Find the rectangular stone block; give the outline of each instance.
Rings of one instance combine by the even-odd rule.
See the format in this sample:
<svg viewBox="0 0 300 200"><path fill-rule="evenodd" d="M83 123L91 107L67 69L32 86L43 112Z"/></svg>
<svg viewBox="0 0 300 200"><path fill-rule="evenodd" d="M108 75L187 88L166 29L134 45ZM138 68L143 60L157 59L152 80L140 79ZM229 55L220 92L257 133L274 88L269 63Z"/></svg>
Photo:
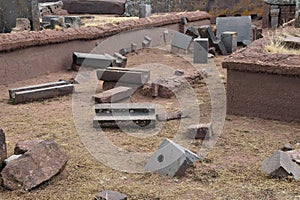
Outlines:
<svg viewBox="0 0 300 200"><path fill-rule="evenodd" d="M116 128L118 127L122 129L124 128L145 129L150 128L154 128L156 120L155 109L155 105L148 103L114 103L112 104L99 104L95 105L95 109L96 115L93 120L93 126L96 128L100 127L103 128Z"/></svg>
<svg viewBox="0 0 300 200"><path fill-rule="evenodd" d="M76 65L81 66L83 65L87 67L100 68L106 68L112 65L113 59L110 57L104 55L98 54L84 53L74 52L73 55L73 64Z"/></svg>
<svg viewBox="0 0 300 200"><path fill-rule="evenodd" d="M117 102L124 99L129 98L132 94L134 92L132 88L120 86L121 87L116 87L112 89L105 91L99 94L94 95L93 98L96 103L112 103Z"/></svg>
<svg viewBox="0 0 300 200"><path fill-rule="evenodd" d="M120 68L115 67L110 67L106 69L98 69L97 72L97 76L99 80L110 82L121 82L139 84L144 84L148 82L150 77L150 72L149 70L141 69Z"/></svg>
<svg viewBox="0 0 300 200"><path fill-rule="evenodd" d="M171 177L184 175L185 172L188 167L200 159L197 155L185 148L179 145L168 139L164 139L160 146L159 145L158 149L152 156L149 160L145 167L146 171L160 174L165 175Z"/></svg>
<svg viewBox="0 0 300 200"><path fill-rule="evenodd" d="M171 45L172 49L173 47L175 48L182 49L186 51L189 49L191 43L193 38L190 36L186 35L182 33L176 32L173 38Z"/></svg>
<svg viewBox="0 0 300 200"><path fill-rule="evenodd" d="M221 34L221 40L223 43L225 47L227 52L230 53L232 53L237 50L237 34L236 32L232 32L226 31Z"/></svg>
<svg viewBox="0 0 300 200"><path fill-rule="evenodd" d="M127 195L117 192L108 190L104 190L106 191L103 191L99 193L95 196L94 200L127 200Z"/></svg>
<svg viewBox="0 0 300 200"><path fill-rule="evenodd" d="M38 0L1 0L0 3L0 32L2 33L6 33L11 32L11 31L15 26L16 28L16 19L19 18L28 18L30 21L32 29L36 31L40 30L39 13L38 4Z"/></svg>
<svg viewBox="0 0 300 200"><path fill-rule="evenodd" d="M149 48L152 40L153 39L147 36L145 36L143 42L142 43L142 47L145 48Z"/></svg>
<svg viewBox="0 0 300 200"><path fill-rule="evenodd" d="M208 62L208 46L209 46L208 42L208 38L198 38L194 39L194 63L199 63L203 64Z"/></svg>
<svg viewBox="0 0 300 200"><path fill-rule="evenodd" d="M218 17L216 20L217 33L217 37L220 38L222 33L227 31L236 32L237 34L237 41L239 42L243 42L244 40L251 41L252 41L252 29L251 16L241 16L237 17Z"/></svg>
<svg viewBox="0 0 300 200"><path fill-rule="evenodd" d="M207 123L209 124L202 124L192 125L188 127L187 132L187 137L191 139L202 139L200 140L208 139L212 137L212 127L211 123Z"/></svg>
<svg viewBox="0 0 300 200"><path fill-rule="evenodd" d="M147 4L141 4L140 7L139 17L141 18L145 18L151 16L151 5Z"/></svg>
<svg viewBox="0 0 300 200"><path fill-rule="evenodd" d="M11 101L16 104L21 103L29 102L33 101L46 99L60 96L67 95L72 93L74 89L74 86L64 81L60 81L62 82L57 82L46 84L37 85L33 86L25 87L9 90L10 98Z"/></svg>

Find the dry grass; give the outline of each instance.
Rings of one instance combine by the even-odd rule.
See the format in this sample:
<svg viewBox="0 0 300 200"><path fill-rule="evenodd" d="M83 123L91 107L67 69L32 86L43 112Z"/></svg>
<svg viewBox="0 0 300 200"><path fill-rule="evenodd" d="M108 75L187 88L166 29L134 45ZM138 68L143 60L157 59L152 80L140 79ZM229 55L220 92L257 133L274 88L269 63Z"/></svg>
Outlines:
<svg viewBox="0 0 300 200"><path fill-rule="evenodd" d="M283 199L292 200L299 199L300 191L299 182L289 178L285 179L272 179L266 176L261 170L261 161L288 142L295 144L300 142L300 124L232 116L227 116L223 133L214 149L202 161L197 163L187 171L185 176L180 178L170 178L151 173L139 174L128 173L111 169L95 159L81 142L76 130L72 113L72 97L70 96L26 104L14 105L8 104L8 88L53 81L62 78L66 79L72 77L73 73L67 73L52 74L8 85L0 85L0 106L1 114L0 127L4 129L7 137L9 154L12 154L14 145L18 140L39 139L52 139L59 143L67 153L69 160L65 171L40 187L30 192L16 191L9 191L4 188L0 187L0 200L15 199L29 200L38 199L93 199L96 193L105 189L115 190L128 195L130 200L172 200L177 199L192 200L203 199L207 200L224 199ZM178 121L173 121L166 124L166 128L155 139L143 142L135 139L118 130L104 132L111 139L115 139L115 144L129 150L153 151L164 136L172 138L176 132ZM202 82L194 87L198 98L202 102L201 106L204 118L209 116L210 98L205 84ZM129 57L128 63L140 63L145 62L145 57L154 60L161 54L153 54L149 51L147 55L140 54L140 60L133 60ZM179 63L177 58L168 59L162 55L161 59L168 62L169 66L175 66ZM194 142L188 148L195 150L199 142ZM173 101L167 99L166 103Z"/></svg>
<svg viewBox="0 0 300 200"><path fill-rule="evenodd" d="M116 23L116 24L122 21L130 20L139 18L137 17L123 17L111 15L92 15L95 17L91 19L83 19L84 26L89 27L98 26L102 26L107 23Z"/></svg>
<svg viewBox="0 0 300 200"><path fill-rule="evenodd" d="M279 33L275 32L275 34L270 35L270 31L268 34L268 36L270 39L269 43L265 46L265 50L266 52L274 54L274 53L283 54L291 54L300 55L300 52L299 45L287 45L284 41L285 38L288 37L299 37L300 39L300 29L293 28L291 29L286 29L286 30Z"/></svg>

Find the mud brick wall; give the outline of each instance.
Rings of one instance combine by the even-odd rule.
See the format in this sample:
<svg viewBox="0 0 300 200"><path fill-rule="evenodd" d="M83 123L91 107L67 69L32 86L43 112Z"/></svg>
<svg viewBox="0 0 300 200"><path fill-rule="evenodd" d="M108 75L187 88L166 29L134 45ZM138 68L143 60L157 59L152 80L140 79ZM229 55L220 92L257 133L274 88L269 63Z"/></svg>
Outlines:
<svg viewBox="0 0 300 200"><path fill-rule="evenodd" d="M50 30L26 32L5 34L0 34L0 84L6 84L53 72L56 72L70 68L72 61L72 53L76 51L81 52L90 52L98 44L110 36L126 31L134 30L153 27L162 27L179 31L179 24L182 17L186 17L189 25L193 25L197 26L210 24L210 15L205 12L197 11L195 12L189 12L173 13L154 15L150 17L124 21L115 24L109 23L99 27L87 27L62 29L58 31L54 30Z"/></svg>
<svg viewBox="0 0 300 200"><path fill-rule="evenodd" d="M278 5L279 10L280 8L279 19L279 25L283 25L282 24L291 20L295 18L295 10L296 6L293 4L289 4L291 5ZM263 15L262 24L262 28L270 28L270 19L271 21L270 14L271 4L265 3L264 2Z"/></svg>
<svg viewBox="0 0 300 200"><path fill-rule="evenodd" d="M295 18L295 7L297 6L293 5L279 5L280 12L279 19L279 24L282 25L282 24L291 20Z"/></svg>
<svg viewBox="0 0 300 200"><path fill-rule="evenodd" d="M223 67L227 69L227 114L239 115L244 116L278 120L291 122L292 121L300 122L300 94L299 90L300 80L300 55L268 54L263 52L264 46L268 43L268 38L263 38L265 39L256 40L244 50L239 51L227 58L222 64Z"/></svg>

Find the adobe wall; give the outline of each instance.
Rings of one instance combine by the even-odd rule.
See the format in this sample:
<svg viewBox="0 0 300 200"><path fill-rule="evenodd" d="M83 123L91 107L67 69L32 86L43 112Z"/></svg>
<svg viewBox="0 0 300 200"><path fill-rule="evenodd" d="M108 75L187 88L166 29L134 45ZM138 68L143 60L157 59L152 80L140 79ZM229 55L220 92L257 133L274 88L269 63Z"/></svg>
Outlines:
<svg viewBox="0 0 300 200"><path fill-rule="evenodd" d="M300 55L278 54L269 54L264 51L264 47L268 40L267 38L255 41L247 48L243 49L226 59L222 64L223 67L227 69L227 114L231 114L251 117L255 117L285 121L300 121L300 94L299 90L300 80Z"/></svg>
<svg viewBox="0 0 300 200"><path fill-rule="evenodd" d="M210 17L208 13L199 11L193 12L171 13L151 16L150 18L144 18L133 20L129 20L114 24L107 24L102 27L84 27L76 29L72 28L64 29L58 31L54 30L37 31L6 34L0 34L0 84L6 84L50 73L68 69L72 63L72 54L74 51L83 52L89 52L96 47L96 45L108 37L125 31L154 27L163 27L179 31L179 24L181 17L187 17L188 23L196 25L205 25L210 24Z"/></svg>

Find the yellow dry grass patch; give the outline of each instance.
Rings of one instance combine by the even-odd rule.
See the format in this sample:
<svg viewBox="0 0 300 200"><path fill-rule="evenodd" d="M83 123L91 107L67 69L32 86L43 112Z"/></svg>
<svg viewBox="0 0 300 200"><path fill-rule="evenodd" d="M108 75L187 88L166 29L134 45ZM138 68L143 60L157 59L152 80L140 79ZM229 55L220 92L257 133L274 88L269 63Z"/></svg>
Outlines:
<svg viewBox="0 0 300 200"><path fill-rule="evenodd" d="M269 42L265 47L265 51L272 54L278 53L281 54L291 54L300 55L300 49L295 47L296 48L291 48L287 46L284 42L284 39L287 37L299 37L300 39L300 29L294 28L292 29L286 30L278 34L278 33L273 34L275 35L269 36L271 38ZM268 35L270 34L269 32Z"/></svg>
<svg viewBox="0 0 300 200"><path fill-rule="evenodd" d="M123 17L112 15L94 15L94 18L90 19L85 19L82 21L86 24L83 26L87 27L100 26L102 26L107 23L113 23L117 24L122 21L130 20L134 19L138 19L138 17Z"/></svg>

